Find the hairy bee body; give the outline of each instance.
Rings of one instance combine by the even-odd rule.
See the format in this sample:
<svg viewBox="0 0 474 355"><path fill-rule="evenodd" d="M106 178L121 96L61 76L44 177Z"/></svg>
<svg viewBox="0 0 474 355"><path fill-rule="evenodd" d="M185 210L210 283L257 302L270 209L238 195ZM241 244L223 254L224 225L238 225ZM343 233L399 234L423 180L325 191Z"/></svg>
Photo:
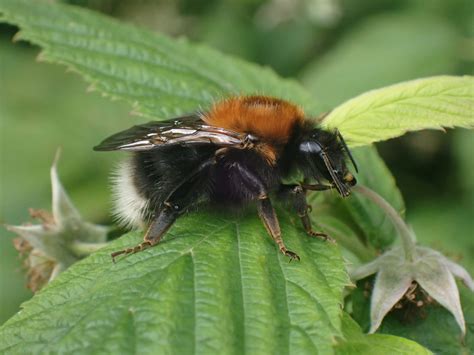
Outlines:
<svg viewBox="0 0 474 355"><path fill-rule="evenodd" d="M108 138L98 146L95 150L127 150L133 152L132 157L122 164L114 180L115 202L115 211L121 221L132 226L148 226L145 241L136 247L115 253L132 253L159 242L162 236L179 216L202 203L223 207L230 206L242 206L251 202L256 202L258 212L267 230L284 253L293 258L299 258L296 254L287 250L282 240L278 221L269 197L277 192L283 195L290 196L307 232L315 236L324 236L311 230L305 197L305 190L322 190L334 188L345 198L356 181L346 167L345 161L348 156L352 159L340 133L320 130L312 120L305 118L303 110L295 105L279 99L262 96L232 97L217 103L207 112L202 112L162 122L152 122L126 130ZM304 185L282 185L282 179L299 169L311 183Z"/></svg>

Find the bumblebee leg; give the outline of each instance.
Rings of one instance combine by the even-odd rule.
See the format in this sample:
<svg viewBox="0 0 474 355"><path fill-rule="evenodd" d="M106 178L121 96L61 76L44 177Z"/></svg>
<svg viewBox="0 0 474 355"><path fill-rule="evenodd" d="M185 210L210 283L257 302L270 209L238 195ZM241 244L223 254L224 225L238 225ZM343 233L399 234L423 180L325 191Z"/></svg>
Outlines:
<svg viewBox="0 0 474 355"><path fill-rule="evenodd" d="M329 190L334 188L334 187L330 185L318 184L308 184L302 183L298 186L300 186L305 190L318 191L324 191ZM294 185L289 185L292 186ZM299 185L295 185L297 186Z"/></svg>
<svg viewBox="0 0 474 355"><path fill-rule="evenodd" d="M259 217L260 217L267 231L273 239L278 246L281 252L292 260L300 260L300 257L295 253L287 249L283 241L279 224L274 208L273 208L269 198L266 196L262 196L262 198L258 200L258 205L257 205Z"/></svg>
<svg viewBox="0 0 474 355"><path fill-rule="evenodd" d="M267 191L265 185L259 176L242 164L237 163L233 165L237 171L244 186L248 193L258 199L257 204L258 214L262 221L268 233L278 246L280 251L286 256L290 257L290 260L300 260L300 257L295 253L287 249L282 239L280 226L274 209L267 194Z"/></svg>
<svg viewBox="0 0 474 355"><path fill-rule="evenodd" d="M180 215L184 214L191 206L200 202L204 195L205 188L202 188L204 183L208 169L213 162L207 161L202 164L179 184L168 196L161 209L148 228L144 237L144 241L133 248L129 248L115 252L110 255L115 263L115 256L131 254L141 251L157 244L161 241L162 237L168 230Z"/></svg>
<svg viewBox="0 0 474 355"><path fill-rule="evenodd" d="M297 213L300 218L304 228L308 235L319 238L326 241L335 242L334 240L326 234L321 232L317 232L313 231L311 221L308 214L308 211L311 211L312 207L307 203L306 196L306 190L303 186L299 185L282 185L280 191L287 195L289 194L292 198L294 207ZM320 188L324 187L324 185L309 185L311 186Z"/></svg>
<svg viewBox="0 0 474 355"><path fill-rule="evenodd" d="M171 226L175 221L178 216L178 214L166 206L158 215L153 221L148 228L144 238L144 241L134 247L118 251L111 254L112 259L115 263L115 258L120 255L125 254L125 255L130 254L136 253L154 245L160 242L161 238Z"/></svg>

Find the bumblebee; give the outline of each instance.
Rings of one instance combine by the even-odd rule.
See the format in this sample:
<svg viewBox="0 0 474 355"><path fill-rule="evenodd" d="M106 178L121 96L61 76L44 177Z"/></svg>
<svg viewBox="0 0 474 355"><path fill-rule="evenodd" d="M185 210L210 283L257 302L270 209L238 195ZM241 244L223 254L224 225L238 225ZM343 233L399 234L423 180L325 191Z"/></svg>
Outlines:
<svg viewBox="0 0 474 355"><path fill-rule="evenodd" d="M285 247L278 220L271 199L275 197L290 199L308 235L325 239L331 239L323 233L313 231L308 213L310 207L306 201L306 190L321 191L335 188L342 197L347 197L356 181L346 164L349 159L357 172L357 166L339 131L329 132L318 127L316 120L308 119L300 107L281 99L264 96L239 96L225 99L214 104L209 111L196 113L168 120L138 125L113 135L94 148L97 152L120 150L133 152L131 158L121 164L114 179L115 213L124 224L147 228L143 242L134 247L114 252L112 258L122 254L134 253L157 244L177 218L202 203L217 206L243 206L253 202L268 233L278 246L280 251L289 258L299 260L299 256ZM282 180L298 170L305 176L304 184L283 184Z"/></svg>

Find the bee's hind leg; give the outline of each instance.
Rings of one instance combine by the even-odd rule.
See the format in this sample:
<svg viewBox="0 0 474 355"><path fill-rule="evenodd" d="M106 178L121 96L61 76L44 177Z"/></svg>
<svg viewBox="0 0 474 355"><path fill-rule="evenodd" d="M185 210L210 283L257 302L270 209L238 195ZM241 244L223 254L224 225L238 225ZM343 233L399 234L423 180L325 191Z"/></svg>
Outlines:
<svg viewBox="0 0 474 355"><path fill-rule="evenodd" d="M307 203L306 196L306 186L304 187L300 185L281 185L280 192L282 195L287 197L290 195L295 209L297 213L300 218L304 228L307 234L313 237L316 237L326 241L335 242L333 238L329 237L327 234L320 232L316 232L312 229L312 225L308 213L312 207ZM307 189L314 190L325 190L331 188L323 185L308 185Z"/></svg>
<svg viewBox="0 0 474 355"><path fill-rule="evenodd" d="M113 261L115 262L115 258L120 255L126 254L131 254L136 253L143 250L155 245L160 242L162 237L172 225L175 221L179 214L174 211L172 211L170 207L166 206L158 215L153 221L148 228L146 233L144 237L144 241L134 247L125 249L118 251L112 253L111 256Z"/></svg>
<svg viewBox="0 0 474 355"><path fill-rule="evenodd" d="M155 245L159 243L164 235L180 215L184 214L190 207L200 202L205 198L205 182L208 170L208 168L214 163L210 160L203 163L171 191L159 212L150 224L144 237L144 241L134 247L117 251L111 254L112 259L115 263L115 258L120 255L124 255L136 253Z"/></svg>

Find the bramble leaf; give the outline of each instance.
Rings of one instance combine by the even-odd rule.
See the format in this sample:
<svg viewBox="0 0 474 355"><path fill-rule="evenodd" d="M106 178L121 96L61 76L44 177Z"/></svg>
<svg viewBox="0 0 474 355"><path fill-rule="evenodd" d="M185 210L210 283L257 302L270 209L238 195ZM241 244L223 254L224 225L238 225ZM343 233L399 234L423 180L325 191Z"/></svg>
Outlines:
<svg viewBox="0 0 474 355"><path fill-rule="evenodd" d="M73 265L23 306L23 310L7 322L0 330L0 352L21 353L98 353L244 353L332 353L333 337L340 336L342 289L349 282L338 247L332 244L309 238L290 221L286 213L280 212L283 234L290 249L299 253L302 261L289 263L287 258L279 253L255 213L238 218L195 213L185 217L171 229L160 245L118 260L116 264L111 261L110 252L134 245L141 240L141 233L132 233L115 241L108 247Z"/></svg>
<svg viewBox="0 0 474 355"><path fill-rule="evenodd" d="M111 98L122 99L134 104L137 113L156 119L162 119L208 107L213 101L229 95L248 94L266 94L288 99L302 105L310 113L318 113L316 100L295 81L280 78L271 69L258 66L223 54L208 47L188 43L185 39L176 40L160 34L147 31L125 24L91 11L77 7L60 4L50 4L39 1L34 3L22 0L1 0L0 5L1 20L19 26L21 31L14 38L29 41L42 47L39 59L66 65L72 70L80 73L91 84L91 89L96 90Z"/></svg>
<svg viewBox="0 0 474 355"><path fill-rule="evenodd" d="M410 81L367 92L343 103L331 112L323 122L323 126L330 129L338 129L344 136L350 146L355 147L400 136L409 131L425 129L438 129L458 127L474 128L474 76L438 76L429 78Z"/></svg>

